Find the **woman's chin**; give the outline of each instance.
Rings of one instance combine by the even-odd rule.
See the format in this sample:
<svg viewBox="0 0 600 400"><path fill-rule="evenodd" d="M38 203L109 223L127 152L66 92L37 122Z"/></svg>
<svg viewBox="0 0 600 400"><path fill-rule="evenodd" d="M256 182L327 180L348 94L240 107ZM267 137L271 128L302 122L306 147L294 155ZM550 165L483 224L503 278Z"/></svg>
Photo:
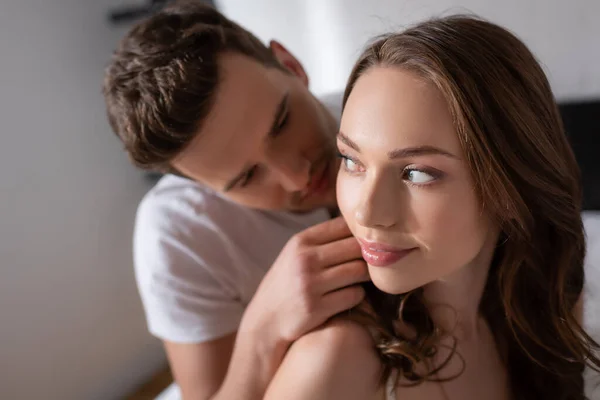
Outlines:
<svg viewBox="0 0 600 400"><path fill-rule="evenodd" d="M373 283L377 288L383 292L394 295L406 293L417 288L419 285L411 285L406 282L403 283L399 282L399 279L394 279L394 274L380 272L378 267L374 267L369 266L369 272L371 279ZM373 271L374 268L377 268L377 271Z"/></svg>

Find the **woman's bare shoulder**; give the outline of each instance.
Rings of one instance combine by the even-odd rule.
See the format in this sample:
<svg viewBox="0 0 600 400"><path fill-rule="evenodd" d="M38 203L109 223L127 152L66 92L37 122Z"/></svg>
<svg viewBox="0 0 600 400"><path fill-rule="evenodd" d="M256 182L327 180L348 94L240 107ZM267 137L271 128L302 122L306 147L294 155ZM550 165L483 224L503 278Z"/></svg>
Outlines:
<svg viewBox="0 0 600 400"><path fill-rule="evenodd" d="M291 346L268 390L266 399L284 398L289 399L325 399L338 398L348 400L373 398L377 392L381 370L381 364L375 351L373 339L367 329L355 322L341 319L334 319L300 338Z"/></svg>
<svg viewBox="0 0 600 400"><path fill-rule="evenodd" d="M374 342L373 337L365 327L354 321L341 318L334 318L325 324L302 337L297 342L298 344L302 343L307 346L311 346L326 347L330 352L337 351L346 354L348 349L346 346L352 346L356 348L355 355L375 355Z"/></svg>

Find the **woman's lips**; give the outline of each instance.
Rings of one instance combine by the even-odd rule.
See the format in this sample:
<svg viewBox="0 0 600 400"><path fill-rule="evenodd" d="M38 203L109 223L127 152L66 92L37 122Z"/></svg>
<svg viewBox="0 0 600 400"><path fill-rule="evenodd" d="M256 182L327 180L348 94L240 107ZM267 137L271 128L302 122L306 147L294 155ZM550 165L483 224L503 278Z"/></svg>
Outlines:
<svg viewBox="0 0 600 400"><path fill-rule="evenodd" d="M360 239L358 239L361 249L363 257L368 264L373 266L382 267L390 265L397 262L416 249L416 247L403 249L388 245L374 242L370 242Z"/></svg>

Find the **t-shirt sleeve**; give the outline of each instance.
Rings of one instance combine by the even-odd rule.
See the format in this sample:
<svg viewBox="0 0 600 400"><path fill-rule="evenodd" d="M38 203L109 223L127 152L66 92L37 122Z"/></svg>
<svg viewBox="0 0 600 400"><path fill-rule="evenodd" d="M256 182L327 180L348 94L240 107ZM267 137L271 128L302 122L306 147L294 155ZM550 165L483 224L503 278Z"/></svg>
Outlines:
<svg viewBox="0 0 600 400"><path fill-rule="evenodd" d="M138 209L134 237L134 261L136 278L150 333L161 339L181 343L198 343L218 338L236 331L244 311L244 307L226 271L233 271L227 249L227 245L214 222L206 215L186 205L175 202L166 202L153 198L146 198Z"/></svg>

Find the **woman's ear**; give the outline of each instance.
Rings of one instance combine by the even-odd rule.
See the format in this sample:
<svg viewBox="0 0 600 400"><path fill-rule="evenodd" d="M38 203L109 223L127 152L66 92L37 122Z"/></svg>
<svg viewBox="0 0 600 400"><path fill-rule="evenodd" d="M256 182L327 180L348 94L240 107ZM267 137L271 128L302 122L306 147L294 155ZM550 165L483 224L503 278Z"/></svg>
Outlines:
<svg viewBox="0 0 600 400"><path fill-rule="evenodd" d="M299 78L307 88L309 84L309 80L307 75L301 63L281 44L275 40L271 40L269 44L269 48L273 54L282 65L295 76Z"/></svg>

